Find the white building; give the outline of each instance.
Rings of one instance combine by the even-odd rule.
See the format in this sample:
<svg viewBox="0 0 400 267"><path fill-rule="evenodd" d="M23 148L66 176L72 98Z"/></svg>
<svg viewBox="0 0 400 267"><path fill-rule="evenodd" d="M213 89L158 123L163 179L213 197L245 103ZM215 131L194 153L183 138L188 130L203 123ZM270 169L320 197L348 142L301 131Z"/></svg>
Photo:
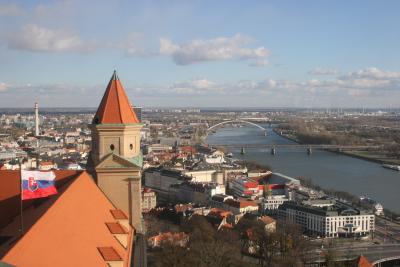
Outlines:
<svg viewBox="0 0 400 267"><path fill-rule="evenodd" d="M238 167L234 166L226 165L222 165L218 166L207 166L203 168L199 168L192 170L185 170L181 173L186 176L191 177L193 182L209 182L222 184L226 184L228 177L231 173L239 173L243 174L247 172L247 168Z"/></svg>
<svg viewBox="0 0 400 267"><path fill-rule="evenodd" d="M208 204L213 196L219 194L225 194L225 186L220 184L212 183L203 183L189 182L185 182L178 185L174 186L175 188L176 200L180 201L178 202L191 203Z"/></svg>
<svg viewBox="0 0 400 267"><path fill-rule="evenodd" d="M271 195L273 196L268 196L262 199L261 202L261 208L263 213L266 214L276 214L278 210L278 208L285 202L290 200L284 195Z"/></svg>
<svg viewBox="0 0 400 267"><path fill-rule="evenodd" d="M383 206L379 203L378 203L374 205L374 211L375 215L381 216L384 215L384 211Z"/></svg>
<svg viewBox="0 0 400 267"><path fill-rule="evenodd" d="M315 206L309 200L307 204L301 204L293 202L286 202L281 205L278 210L278 219L280 223L289 222L295 223L301 226L306 233L313 236L328 237L365 237L373 233L375 226L375 216L356 209L346 204L331 200L331 205L327 206L324 202L323 207L318 207L318 200L315 200Z"/></svg>
<svg viewBox="0 0 400 267"><path fill-rule="evenodd" d="M224 201L224 204L223 209L231 211L234 215L240 214L258 212L259 208L258 204L254 201L242 200L238 200L228 199Z"/></svg>
<svg viewBox="0 0 400 267"><path fill-rule="evenodd" d="M156 207L156 196L155 192L148 188L143 188L142 191L142 210L143 212L147 212Z"/></svg>
<svg viewBox="0 0 400 267"><path fill-rule="evenodd" d="M204 155L204 160L206 163L213 164L221 164L225 162L225 160L223 156L219 155L206 155L205 157Z"/></svg>
<svg viewBox="0 0 400 267"><path fill-rule="evenodd" d="M153 153L155 154L159 153L163 153L168 152L173 150L172 146L161 144L150 144L152 145L148 145L145 150L146 150L147 153Z"/></svg>

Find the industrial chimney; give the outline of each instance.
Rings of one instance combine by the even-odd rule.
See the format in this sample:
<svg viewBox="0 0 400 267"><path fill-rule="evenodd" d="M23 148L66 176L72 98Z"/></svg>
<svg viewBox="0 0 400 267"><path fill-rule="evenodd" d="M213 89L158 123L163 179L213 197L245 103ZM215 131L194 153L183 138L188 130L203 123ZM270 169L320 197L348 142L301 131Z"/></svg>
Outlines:
<svg viewBox="0 0 400 267"><path fill-rule="evenodd" d="M39 103L35 102L35 108L34 106L35 112L35 136L39 136L39 117L38 108L38 104Z"/></svg>

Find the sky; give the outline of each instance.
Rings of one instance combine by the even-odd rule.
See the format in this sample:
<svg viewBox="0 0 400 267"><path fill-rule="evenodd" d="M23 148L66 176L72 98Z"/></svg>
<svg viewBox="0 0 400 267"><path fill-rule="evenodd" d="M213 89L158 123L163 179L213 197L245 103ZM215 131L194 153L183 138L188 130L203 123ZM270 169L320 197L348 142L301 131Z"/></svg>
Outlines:
<svg viewBox="0 0 400 267"><path fill-rule="evenodd" d="M32 107L36 101L43 107L97 107L114 70L116 70L134 106L151 107L157 106L170 107L305 107L309 108L366 107L391 108L400 107L400 1L393 0L377 1L359 0L315 1L310 0L242 1L137 1L101 0L25 1L0 0L0 107Z"/></svg>

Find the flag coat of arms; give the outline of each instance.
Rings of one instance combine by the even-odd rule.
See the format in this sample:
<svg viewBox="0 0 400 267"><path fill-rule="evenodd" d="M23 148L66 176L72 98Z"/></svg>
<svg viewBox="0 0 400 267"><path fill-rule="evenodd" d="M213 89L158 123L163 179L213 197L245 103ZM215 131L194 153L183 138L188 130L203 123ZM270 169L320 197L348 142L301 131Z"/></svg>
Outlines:
<svg viewBox="0 0 400 267"><path fill-rule="evenodd" d="M55 186L55 176L54 172L27 171L21 171L22 195L21 193L22 200L32 199L45 197L50 195L57 194L57 190Z"/></svg>

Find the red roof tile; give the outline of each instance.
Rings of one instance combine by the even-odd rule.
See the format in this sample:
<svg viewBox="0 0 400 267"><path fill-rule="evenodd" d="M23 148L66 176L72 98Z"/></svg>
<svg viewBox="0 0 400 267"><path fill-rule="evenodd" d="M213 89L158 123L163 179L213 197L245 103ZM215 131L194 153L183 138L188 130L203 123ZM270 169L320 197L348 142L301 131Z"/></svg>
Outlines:
<svg viewBox="0 0 400 267"><path fill-rule="evenodd" d="M94 124L129 124L140 123L133 109L131 104L119 79L115 71L107 87L93 121Z"/></svg>

